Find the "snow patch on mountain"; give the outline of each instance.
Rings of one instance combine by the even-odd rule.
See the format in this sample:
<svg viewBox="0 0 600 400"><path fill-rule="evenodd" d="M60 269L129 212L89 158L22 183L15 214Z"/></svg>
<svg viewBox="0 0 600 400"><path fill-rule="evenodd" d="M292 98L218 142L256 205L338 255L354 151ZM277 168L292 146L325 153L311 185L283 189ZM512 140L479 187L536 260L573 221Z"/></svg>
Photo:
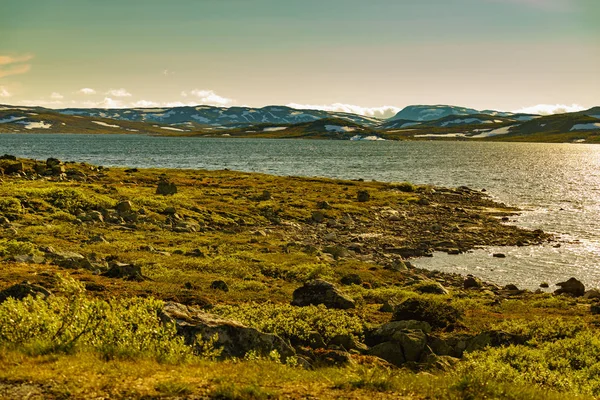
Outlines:
<svg viewBox="0 0 600 400"><path fill-rule="evenodd" d="M11 116L9 117L4 119L0 119L0 123L10 123L12 122L21 120L27 118L25 117L19 117Z"/></svg>
<svg viewBox="0 0 600 400"><path fill-rule="evenodd" d="M52 124L48 123L47 124L43 121L36 122L24 121L19 121L16 123L23 124L24 128L29 130L34 129L48 129L52 127Z"/></svg>
<svg viewBox="0 0 600 400"><path fill-rule="evenodd" d="M330 132L336 132L341 133L352 132L356 130L356 128L347 126L329 125L325 125L325 129Z"/></svg>
<svg viewBox="0 0 600 400"><path fill-rule="evenodd" d="M600 129L600 123L588 123L584 124L575 124L570 130L570 131L587 130L595 130Z"/></svg>
<svg viewBox="0 0 600 400"><path fill-rule="evenodd" d="M106 127L118 128L122 128L120 126L99 121L91 121L92 123Z"/></svg>
<svg viewBox="0 0 600 400"><path fill-rule="evenodd" d="M287 129L287 127L267 127L263 129L263 132L271 132L282 131Z"/></svg>

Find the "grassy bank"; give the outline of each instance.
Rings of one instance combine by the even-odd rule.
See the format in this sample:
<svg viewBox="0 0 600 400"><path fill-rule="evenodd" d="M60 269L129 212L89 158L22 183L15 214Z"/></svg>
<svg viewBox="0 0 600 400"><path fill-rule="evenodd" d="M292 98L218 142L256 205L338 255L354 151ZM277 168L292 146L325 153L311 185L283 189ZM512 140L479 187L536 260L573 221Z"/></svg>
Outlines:
<svg viewBox="0 0 600 400"><path fill-rule="evenodd" d="M467 188L449 189L390 183L283 177L225 171L139 170L5 158L0 163L3 172L0 194L0 397L17 398L30 394L35 398L152 398L157 397L204 398L437 398L460 399L495 398L586 398L600 395L598 317L590 312L591 299L532 292L473 280L468 286L463 276L413 268L409 259L436 251L458 253L486 245L535 245L550 239L548 235L503 224L501 219L518 211L491 201L485 194ZM294 356L252 351L233 359L221 357L219 342L183 340L179 325L165 322L160 313L170 301L277 336L294 348ZM296 289L316 279L330 281L353 306L347 309L290 305ZM401 317L407 304L418 304L421 325L401 329L395 339L380 344L378 329L391 320L417 319ZM23 282L48 291L20 300L2 298L2 290ZM403 351L396 359L376 350L396 341ZM156 194L160 189L175 194Z"/></svg>

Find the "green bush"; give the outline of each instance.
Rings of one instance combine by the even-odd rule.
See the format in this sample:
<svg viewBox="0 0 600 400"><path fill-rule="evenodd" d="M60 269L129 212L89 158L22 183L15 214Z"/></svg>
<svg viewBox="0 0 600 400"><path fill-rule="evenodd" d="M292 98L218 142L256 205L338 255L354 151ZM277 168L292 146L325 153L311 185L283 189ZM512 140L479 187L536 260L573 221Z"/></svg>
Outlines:
<svg viewBox="0 0 600 400"><path fill-rule="evenodd" d="M80 284L72 280L63 280L63 292L45 299L29 297L20 301L11 298L0 304L0 346L18 350L30 354L48 354L60 352L96 351L104 359L120 358L151 358L163 362L176 362L185 360L192 355L190 347L184 345L183 338L176 336L174 325L165 325L160 322L157 312L162 306L162 302L151 299L115 299L107 301L86 298Z"/></svg>
<svg viewBox="0 0 600 400"><path fill-rule="evenodd" d="M417 296L406 299L396 306L392 320L415 320L427 322L434 327L443 328L455 323L462 317L463 312L447 302L443 299L429 296Z"/></svg>
<svg viewBox="0 0 600 400"><path fill-rule="evenodd" d="M308 340L311 332L317 332L327 341L339 334L349 334L358 338L362 337L364 327L361 318L340 310L331 310L322 305L317 306L299 307L283 304L264 303L260 304L253 303L237 306L216 306L211 311L223 317L235 320L264 332L273 333L290 340Z"/></svg>
<svg viewBox="0 0 600 400"><path fill-rule="evenodd" d="M412 183L408 182L402 182L397 184L396 185L395 183L394 188L403 192L413 192L417 189L416 188Z"/></svg>
<svg viewBox="0 0 600 400"><path fill-rule="evenodd" d="M32 243L28 242L23 242L15 240L0 239L0 256L6 256L27 254L31 254L35 252L35 247Z"/></svg>
<svg viewBox="0 0 600 400"><path fill-rule="evenodd" d="M9 197L0 198L0 213L7 214L17 214L22 211L22 207L21 203L18 198Z"/></svg>

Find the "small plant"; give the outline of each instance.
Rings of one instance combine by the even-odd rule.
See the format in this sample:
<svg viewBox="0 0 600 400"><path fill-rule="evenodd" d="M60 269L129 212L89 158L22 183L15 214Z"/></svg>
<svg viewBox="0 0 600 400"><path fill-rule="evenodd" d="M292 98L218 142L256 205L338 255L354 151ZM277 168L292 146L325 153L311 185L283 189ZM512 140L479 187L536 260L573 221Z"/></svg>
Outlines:
<svg viewBox="0 0 600 400"><path fill-rule="evenodd" d="M155 387L156 391L166 395L173 396L184 396L192 394L193 391L191 386L189 384L175 380L171 380L167 381L158 383Z"/></svg>
<svg viewBox="0 0 600 400"><path fill-rule="evenodd" d="M403 182L396 184L393 186L394 188L403 192L413 192L417 189L416 188L412 183L408 182Z"/></svg>

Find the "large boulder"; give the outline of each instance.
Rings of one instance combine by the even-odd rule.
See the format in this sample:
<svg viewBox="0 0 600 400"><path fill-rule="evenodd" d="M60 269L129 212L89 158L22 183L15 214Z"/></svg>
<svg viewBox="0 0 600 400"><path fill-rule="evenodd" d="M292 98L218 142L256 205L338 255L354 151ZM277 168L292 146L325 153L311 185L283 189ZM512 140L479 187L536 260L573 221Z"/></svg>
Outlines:
<svg viewBox="0 0 600 400"><path fill-rule="evenodd" d="M1 291L0 292L0 304L9 298L13 298L17 300L21 300L29 296L41 296L45 298L51 295L50 291L43 287L29 282L24 280L24 282L11 286Z"/></svg>
<svg viewBox="0 0 600 400"><path fill-rule="evenodd" d="M585 288L584 284L575 278L571 277L569 280L555 284L560 287L554 293L558 295L561 294L567 294L576 297L582 297L585 293Z"/></svg>
<svg viewBox="0 0 600 400"><path fill-rule="evenodd" d="M204 312L194 307L172 302L166 302L158 317L165 323L174 323L177 329L178 334L183 336L188 345L198 345L197 339L200 338L206 342L216 337L215 347L222 349L221 358L234 357L243 358L250 350L261 355L267 355L275 349L283 359L295 355L295 351L291 346L278 336L261 332L253 328L250 328L231 320L222 319L217 316Z"/></svg>
<svg viewBox="0 0 600 400"><path fill-rule="evenodd" d="M323 280L314 280L304 284L304 286L296 289L293 293L293 301L290 303L295 306L304 306L324 304L327 308L344 309L354 308L355 306L354 300L344 295L332 284Z"/></svg>
<svg viewBox="0 0 600 400"><path fill-rule="evenodd" d="M400 334L409 331L413 331L417 330L426 333L430 333L432 329L430 325L426 322L413 320L405 320L403 321L395 321L389 322L371 330L367 331L365 339L367 344L370 346L374 346L385 342L392 341Z"/></svg>

